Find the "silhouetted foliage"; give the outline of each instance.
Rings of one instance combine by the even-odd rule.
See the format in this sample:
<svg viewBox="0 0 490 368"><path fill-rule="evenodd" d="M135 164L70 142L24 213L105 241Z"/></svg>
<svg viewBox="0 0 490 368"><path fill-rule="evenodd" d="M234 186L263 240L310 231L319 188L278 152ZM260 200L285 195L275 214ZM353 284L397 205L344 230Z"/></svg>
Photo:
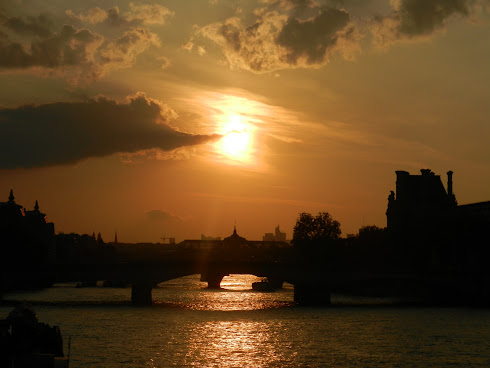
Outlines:
<svg viewBox="0 0 490 368"><path fill-rule="evenodd" d="M378 240L384 236L385 230L386 229L373 225L366 225L368 226L364 226L359 229L359 238L365 240L369 240L374 241Z"/></svg>
<svg viewBox="0 0 490 368"><path fill-rule="evenodd" d="M86 234L81 235L73 233L67 234L60 233L55 236L56 242L56 253L58 261L65 261L82 263L85 262L97 262L114 256L114 248L111 244L107 244L103 242L99 232L100 239L98 240L93 236Z"/></svg>
<svg viewBox="0 0 490 368"><path fill-rule="evenodd" d="M316 217L309 213L301 213L297 221L293 231L293 244L298 245L303 242L308 241L313 241L332 240L339 239L341 234L340 223L332 218L328 212L319 212Z"/></svg>
<svg viewBox="0 0 490 368"><path fill-rule="evenodd" d="M293 231L293 238L292 242L295 247L307 247L330 241L339 239L341 234L340 223L332 218L328 212L320 212L315 216L309 213L301 213L298 218Z"/></svg>
<svg viewBox="0 0 490 368"><path fill-rule="evenodd" d="M300 214L294 227L292 245L297 252L298 260L298 265L304 274L320 272L326 268L332 270L342 268L342 260L345 259L344 254L345 248L341 237L340 223L332 218L328 212L320 212L315 216L309 213L302 213Z"/></svg>

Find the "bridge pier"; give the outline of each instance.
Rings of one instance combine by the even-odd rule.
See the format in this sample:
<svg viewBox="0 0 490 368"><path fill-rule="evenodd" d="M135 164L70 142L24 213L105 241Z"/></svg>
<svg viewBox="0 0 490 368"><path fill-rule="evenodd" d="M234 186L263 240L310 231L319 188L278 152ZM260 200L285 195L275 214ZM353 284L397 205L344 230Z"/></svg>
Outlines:
<svg viewBox="0 0 490 368"><path fill-rule="evenodd" d="M307 306L327 306L331 304L331 296L329 287L325 283L315 282L302 281L294 284L294 300L298 305Z"/></svg>
<svg viewBox="0 0 490 368"><path fill-rule="evenodd" d="M211 289L220 289L220 284L222 280L228 274L225 274L217 272L207 272L202 274L201 275L201 281L207 282L208 284L208 288Z"/></svg>
<svg viewBox="0 0 490 368"><path fill-rule="evenodd" d="M271 286L275 289L282 289L284 281L280 279L276 279L267 277L267 279Z"/></svg>
<svg viewBox="0 0 490 368"><path fill-rule="evenodd" d="M148 282L140 282L132 284L131 295L131 301L133 305L144 306L148 306L152 304L152 284Z"/></svg>

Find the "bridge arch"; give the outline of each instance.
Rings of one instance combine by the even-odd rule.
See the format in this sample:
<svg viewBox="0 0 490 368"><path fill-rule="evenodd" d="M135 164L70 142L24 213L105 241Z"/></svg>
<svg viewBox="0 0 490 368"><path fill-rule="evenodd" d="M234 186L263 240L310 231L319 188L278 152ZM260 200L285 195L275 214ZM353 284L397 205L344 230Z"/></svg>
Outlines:
<svg viewBox="0 0 490 368"><path fill-rule="evenodd" d="M198 275L201 282L207 283L207 288L212 289L241 290L250 290L254 282L260 281L268 275L261 274L241 273L236 272L225 274L221 272L216 272L212 273L203 274L190 273L168 277L160 281L143 280L132 282L131 300L134 305L152 305L152 289L159 284L175 280L194 275ZM281 288L283 284L284 280L280 279L269 279L276 288Z"/></svg>

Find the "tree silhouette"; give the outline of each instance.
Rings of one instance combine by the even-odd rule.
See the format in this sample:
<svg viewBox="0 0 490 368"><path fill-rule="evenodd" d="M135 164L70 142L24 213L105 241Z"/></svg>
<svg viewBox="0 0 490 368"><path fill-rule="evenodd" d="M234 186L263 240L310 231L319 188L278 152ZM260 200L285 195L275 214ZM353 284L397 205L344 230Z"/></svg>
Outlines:
<svg viewBox="0 0 490 368"><path fill-rule="evenodd" d="M303 212L299 215L293 231L293 238L292 242L294 246L305 247L317 245L317 244L339 239L341 234L340 223L332 218L328 212L319 212L318 215L314 216L312 214Z"/></svg>
<svg viewBox="0 0 490 368"><path fill-rule="evenodd" d="M375 225L365 225L367 226L362 226L359 230L359 238L363 239L372 240L378 240L383 237L385 233L385 229L379 227Z"/></svg>

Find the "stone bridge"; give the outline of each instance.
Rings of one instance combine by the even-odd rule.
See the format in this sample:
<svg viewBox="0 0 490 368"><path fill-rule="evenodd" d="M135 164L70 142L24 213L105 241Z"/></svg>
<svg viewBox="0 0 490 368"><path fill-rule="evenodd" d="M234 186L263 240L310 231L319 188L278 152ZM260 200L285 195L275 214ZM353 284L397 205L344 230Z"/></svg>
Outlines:
<svg viewBox="0 0 490 368"><path fill-rule="evenodd" d="M105 280L120 284L132 284L131 300L135 304L146 305L151 304L151 289L159 283L189 275L200 274L201 280L207 282L209 288L219 288L222 280L225 276L232 274L249 274L261 277L265 277L272 282L279 284L286 282L293 284L296 292L305 275L297 269L294 259L268 260L258 260L248 257L240 259L236 257L225 259L219 259L207 257L190 257L186 259L179 257L169 257L165 258L141 261L133 261L113 263L60 263L54 266L54 279L58 282L80 281L93 282ZM328 290L324 290L325 295L329 296Z"/></svg>
<svg viewBox="0 0 490 368"><path fill-rule="evenodd" d="M303 261L292 247L276 248L245 247L237 249L210 248L206 249L184 248L178 246L170 247L143 247L130 246L117 248L103 256L98 253L83 257L79 255L35 268L2 269L2 278L24 279L28 285L29 280L44 279L53 282L101 281L105 280L120 284L132 284L131 300L134 304L147 305L152 304L152 288L161 282L194 274L200 274L202 280L208 282L209 287L218 288L223 277L230 274L249 274L267 278L276 283L287 282L294 286L294 300L300 304L311 305L324 305L330 303L331 292L371 296L405 296L414 294L429 298L435 297L447 303L452 304L468 296L475 300L476 304L489 303L490 298L488 286L490 279L489 274L425 272L371 272L336 266L336 262L326 260L310 263Z"/></svg>

